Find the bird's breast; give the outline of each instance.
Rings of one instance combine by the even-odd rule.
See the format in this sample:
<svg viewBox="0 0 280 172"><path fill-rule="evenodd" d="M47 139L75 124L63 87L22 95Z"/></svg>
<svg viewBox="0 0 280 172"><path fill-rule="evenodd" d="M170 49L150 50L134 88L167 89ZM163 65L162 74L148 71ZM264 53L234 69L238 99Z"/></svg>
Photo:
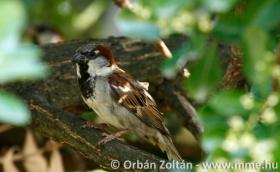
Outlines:
<svg viewBox="0 0 280 172"><path fill-rule="evenodd" d="M118 116L119 112L112 98L111 94L111 90L110 86L107 81L106 78L100 77L96 77L94 80L94 84L93 84L86 86L85 84L84 88L86 88L83 92L82 90L82 95L83 99L87 105L97 113L97 114L104 122L114 126L118 128L124 128L123 123L119 121L122 119ZM89 83L86 84L90 84L90 81Z"/></svg>
<svg viewBox="0 0 280 172"><path fill-rule="evenodd" d="M114 100L111 93L112 91L107 79L108 78L102 77L95 77L94 80L92 78L91 82L87 82L87 84L92 84L87 86L85 84L84 89L85 87L84 94L82 90L83 99L88 106L96 112L96 113L104 122L109 124L117 128L129 128L131 129L137 127L133 124L138 123L140 124L136 126L138 126L142 125L142 123L137 117L124 107ZM89 89L94 89L92 90Z"/></svg>

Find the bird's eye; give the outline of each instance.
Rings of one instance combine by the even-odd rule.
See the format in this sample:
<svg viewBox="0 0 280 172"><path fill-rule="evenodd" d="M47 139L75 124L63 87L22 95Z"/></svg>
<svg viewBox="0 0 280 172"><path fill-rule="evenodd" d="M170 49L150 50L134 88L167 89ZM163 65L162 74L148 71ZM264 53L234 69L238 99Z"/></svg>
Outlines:
<svg viewBox="0 0 280 172"><path fill-rule="evenodd" d="M91 57L95 57L96 55L95 51L91 51L90 53L89 51L89 56Z"/></svg>
<svg viewBox="0 0 280 172"><path fill-rule="evenodd" d="M90 51L82 52L80 53L86 57L86 58L90 59L94 59L98 56L99 52L99 50L94 50Z"/></svg>
<svg viewBox="0 0 280 172"><path fill-rule="evenodd" d="M91 57L94 56L94 52L81 52L81 54L87 57Z"/></svg>
<svg viewBox="0 0 280 172"><path fill-rule="evenodd" d="M92 58L96 58L98 56L99 52L99 50L94 50L96 51L92 51L88 53L88 56Z"/></svg>

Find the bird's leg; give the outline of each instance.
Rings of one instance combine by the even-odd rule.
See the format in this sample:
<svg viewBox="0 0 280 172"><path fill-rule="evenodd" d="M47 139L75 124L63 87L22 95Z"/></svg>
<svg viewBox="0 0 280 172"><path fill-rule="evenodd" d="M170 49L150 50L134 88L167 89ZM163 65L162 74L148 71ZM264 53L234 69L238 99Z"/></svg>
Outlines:
<svg viewBox="0 0 280 172"><path fill-rule="evenodd" d="M114 133L110 134L106 133L102 133L102 135L104 138L100 141L98 142L99 146L100 144L104 144L115 139L117 139L122 141L124 141L120 139L121 136L128 132L128 129L122 129Z"/></svg>

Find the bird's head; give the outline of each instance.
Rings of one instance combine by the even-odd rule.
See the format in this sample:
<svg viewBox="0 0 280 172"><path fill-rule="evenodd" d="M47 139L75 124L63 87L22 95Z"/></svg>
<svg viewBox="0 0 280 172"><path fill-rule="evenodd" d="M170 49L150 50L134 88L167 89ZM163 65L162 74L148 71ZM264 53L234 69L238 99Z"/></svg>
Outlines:
<svg viewBox="0 0 280 172"><path fill-rule="evenodd" d="M77 68L77 72L80 72L82 70L92 76L95 75L105 75L109 69L114 68L112 67L116 66L115 60L113 56L112 51L108 48L102 45L91 44L87 44L87 45L82 46L76 50L76 52L72 58L72 62L76 63ZM78 74L79 77L79 73Z"/></svg>

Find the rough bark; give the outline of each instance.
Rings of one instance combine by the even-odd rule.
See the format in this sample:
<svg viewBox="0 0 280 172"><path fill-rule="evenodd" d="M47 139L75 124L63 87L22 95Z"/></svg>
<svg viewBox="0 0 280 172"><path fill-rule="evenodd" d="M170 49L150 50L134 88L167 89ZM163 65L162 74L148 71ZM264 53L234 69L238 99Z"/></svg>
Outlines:
<svg viewBox="0 0 280 172"><path fill-rule="evenodd" d="M231 46L231 56L229 64L228 63L227 68L223 79L221 83L221 87L224 88L243 88L246 82L244 76L243 76L241 71L242 67L241 57L242 55L240 50L241 49L235 46Z"/></svg>
<svg viewBox="0 0 280 172"><path fill-rule="evenodd" d="M160 159L157 157L149 153L147 153L134 147L128 145L118 140L114 140L107 143L99 145L98 143L102 138L102 131L98 129L92 128L84 128L85 121L76 117L74 114L67 112L52 106L46 101L40 98L40 100L33 96L29 98L36 100L36 103L31 101L30 105L33 115L33 127L42 134L57 141L68 145L72 147L81 153L85 157L93 161L100 166L106 169L112 169L111 164L112 160L118 160L122 164L129 159L132 162L137 162L137 160L141 162L145 162L147 160L159 164ZM126 171L121 164L118 170L121 171Z"/></svg>

